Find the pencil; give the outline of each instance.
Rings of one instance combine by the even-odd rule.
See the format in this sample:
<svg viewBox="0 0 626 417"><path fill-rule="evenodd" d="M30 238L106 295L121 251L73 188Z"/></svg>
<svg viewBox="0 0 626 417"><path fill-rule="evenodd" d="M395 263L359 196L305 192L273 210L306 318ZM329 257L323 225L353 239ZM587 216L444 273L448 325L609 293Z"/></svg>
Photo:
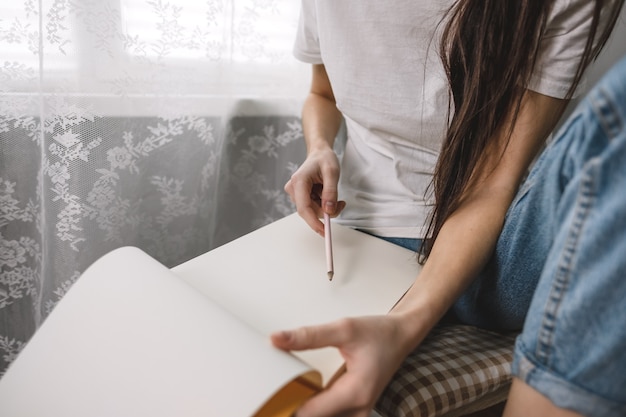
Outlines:
<svg viewBox="0 0 626 417"><path fill-rule="evenodd" d="M324 223L325 245L326 257L327 269L327 273L329 281L332 281L334 274L333 254L332 247L331 224L330 217L328 213L324 213Z"/></svg>

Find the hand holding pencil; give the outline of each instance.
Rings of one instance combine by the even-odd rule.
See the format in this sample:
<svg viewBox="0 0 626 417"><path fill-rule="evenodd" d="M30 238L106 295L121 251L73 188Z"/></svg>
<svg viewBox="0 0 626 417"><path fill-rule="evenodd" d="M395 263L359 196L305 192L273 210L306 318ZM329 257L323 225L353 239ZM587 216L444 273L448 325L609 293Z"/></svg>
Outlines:
<svg viewBox="0 0 626 417"><path fill-rule="evenodd" d="M325 236L327 268L328 279L332 280L334 273L331 228L330 218L339 215L346 205L345 201L338 200L339 162L331 144L327 147L318 147L314 150L309 152L306 159L285 185L284 189L289 195L291 200L295 205L300 216L317 234Z"/></svg>

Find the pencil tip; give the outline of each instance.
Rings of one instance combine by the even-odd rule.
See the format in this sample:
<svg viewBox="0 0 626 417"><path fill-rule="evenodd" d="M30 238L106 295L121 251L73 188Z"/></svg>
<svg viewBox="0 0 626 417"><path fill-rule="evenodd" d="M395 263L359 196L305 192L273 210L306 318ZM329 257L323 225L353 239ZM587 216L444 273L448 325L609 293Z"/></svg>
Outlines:
<svg viewBox="0 0 626 417"><path fill-rule="evenodd" d="M327 273L329 281L332 281L334 274L334 272L332 271L330 271Z"/></svg>

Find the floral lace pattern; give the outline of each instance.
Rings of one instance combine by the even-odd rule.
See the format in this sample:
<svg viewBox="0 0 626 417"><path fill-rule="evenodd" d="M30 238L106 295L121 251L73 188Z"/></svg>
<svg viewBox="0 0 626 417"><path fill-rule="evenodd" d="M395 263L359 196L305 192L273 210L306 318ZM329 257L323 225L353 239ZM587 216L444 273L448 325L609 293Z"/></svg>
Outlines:
<svg viewBox="0 0 626 417"><path fill-rule="evenodd" d="M83 271L98 257L119 246L136 245L169 267L180 263L294 211L283 185L304 157L304 147L299 115L308 77L303 68L290 57L299 4L290 0L217 0L168 2L164 0L42 0L22 0L0 8L0 45L4 51L0 63L0 376Z"/></svg>

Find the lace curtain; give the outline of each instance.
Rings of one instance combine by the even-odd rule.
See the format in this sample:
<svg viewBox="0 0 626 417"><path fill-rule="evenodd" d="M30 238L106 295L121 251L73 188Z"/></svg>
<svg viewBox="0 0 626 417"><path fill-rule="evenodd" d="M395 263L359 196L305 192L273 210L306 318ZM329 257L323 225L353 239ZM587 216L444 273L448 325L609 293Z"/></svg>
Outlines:
<svg viewBox="0 0 626 417"><path fill-rule="evenodd" d="M293 60L291 53L300 2L289 0L3 0L0 6L0 272L0 375L85 268L106 252L123 245L136 245L168 266L174 266L295 210L281 188L304 156L299 112L309 83L308 67Z"/></svg>

